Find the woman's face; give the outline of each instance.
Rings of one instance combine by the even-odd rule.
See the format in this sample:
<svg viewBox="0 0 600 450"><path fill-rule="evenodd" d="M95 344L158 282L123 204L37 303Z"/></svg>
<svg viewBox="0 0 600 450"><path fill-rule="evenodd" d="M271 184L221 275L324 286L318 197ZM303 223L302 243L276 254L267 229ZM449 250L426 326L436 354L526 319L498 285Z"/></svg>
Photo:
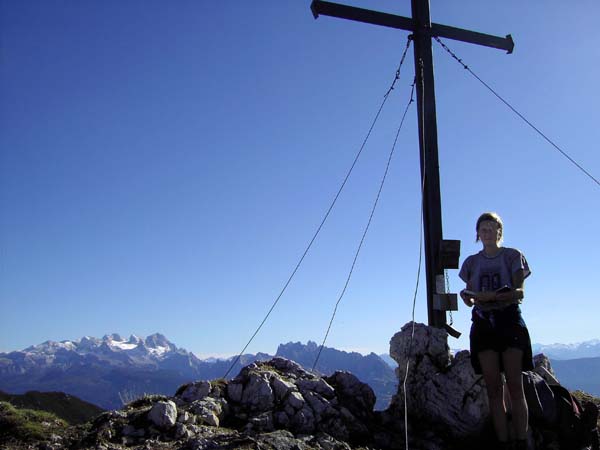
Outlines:
<svg viewBox="0 0 600 450"><path fill-rule="evenodd" d="M484 246L489 245L493 245L497 244L500 239L500 231L496 222L492 221L482 221L479 226L478 230L477 230L479 238L482 242Z"/></svg>

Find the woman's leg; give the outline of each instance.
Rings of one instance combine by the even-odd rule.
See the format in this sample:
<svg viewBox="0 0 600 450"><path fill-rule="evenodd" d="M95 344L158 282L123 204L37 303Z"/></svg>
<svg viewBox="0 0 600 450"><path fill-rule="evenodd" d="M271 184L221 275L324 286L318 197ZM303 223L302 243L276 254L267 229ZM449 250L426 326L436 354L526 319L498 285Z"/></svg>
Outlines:
<svg viewBox="0 0 600 450"><path fill-rule="evenodd" d="M528 427L528 410L523 387L522 374L522 363L523 351L516 348L509 348L502 353L503 362L507 383L507 385L511 400L513 421L515 429L516 439L521 440L526 439Z"/></svg>
<svg viewBox="0 0 600 450"><path fill-rule="evenodd" d="M478 356L487 390L489 402L490 410L497 438L501 442L506 442L508 438L506 411L503 395L503 384L500 371L500 354L492 350L486 350L478 353Z"/></svg>

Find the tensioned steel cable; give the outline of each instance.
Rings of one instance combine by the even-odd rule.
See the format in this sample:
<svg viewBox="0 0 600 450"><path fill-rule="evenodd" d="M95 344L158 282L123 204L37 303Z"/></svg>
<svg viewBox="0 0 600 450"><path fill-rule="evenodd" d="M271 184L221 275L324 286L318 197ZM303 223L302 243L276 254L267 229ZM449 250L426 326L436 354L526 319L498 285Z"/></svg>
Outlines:
<svg viewBox="0 0 600 450"><path fill-rule="evenodd" d="M381 104L373 120L365 138L352 164L325 215L309 243L305 250L285 284L260 324L241 351L236 357L223 377L226 379L229 374L260 330L276 306L286 290L312 246L330 214L348 180L359 158L362 153L375 125L388 98L400 76L400 70L404 62L410 43L411 39L410 35L403 53L394 79L390 87L384 96Z"/></svg>
<svg viewBox="0 0 600 450"><path fill-rule="evenodd" d="M564 156L566 158L582 172L592 180L600 187L600 181L593 176L555 143L542 132L518 111L506 100L476 74L453 52L441 41L439 37L434 36L434 38L442 47L445 50L474 77L482 84L510 109L528 125Z"/></svg>
<svg viewBox="0 0 600 450"><path fill-rule="evenodd" d="M415 82L412 86L410 99L405 109L392 146L378 192L375 199L368 221L364 230L348 275L345 284L339 297L336 303L324 338L317 355L313 364L312 369L314 371L320 357L334 320L340 303L345 294L351 278L359 255L367 234L380 198L381 193L384 186L391 162L396 146L401 129L410 106L414 101L414 96Z"/></svg>

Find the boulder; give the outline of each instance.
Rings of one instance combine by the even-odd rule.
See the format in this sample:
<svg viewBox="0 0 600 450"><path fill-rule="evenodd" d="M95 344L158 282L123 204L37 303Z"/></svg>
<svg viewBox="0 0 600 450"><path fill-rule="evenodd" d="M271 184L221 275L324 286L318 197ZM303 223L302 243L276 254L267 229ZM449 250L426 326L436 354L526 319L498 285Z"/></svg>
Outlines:
<svg viewBox="0 0 600 450"><path fill-rule="evenodd" d="M176 424L177 418L177 408L174 402L170 400L165 401L159 401L153 405L148 415L148 419L157 427L160 429L167 429L172 427Z"/></svg>
<svg viewBox="0 0 600 450"><path fill-rule="evenodd" d="M216 427L219 427L224 410L223 405L218 399L214 399L210 397L205 397L204 399L195 401L190 407L190 409L196 417L198 423L204 424Z"/></svg>
<svg viewBox="0 0 600 450"><path fill-rule="evenodd" d="M556 385L560 384L551 366L550 360L543 354L539 354L534 357L534 371L544 379L548 384L552 385Z"/></svg>
<svg viewBox="0 0 600 450"><path fill-rule="evenodd" d="M177 397L181 398L183 401L191 403L197 400L201 400L208 396L211 391L211 383L208 381L200 381L192 383L183 386L179 389Z"/></svg>
<svg viewBox="0 0 600 450"><path fill-rule="evenodd" d="M329 377L323 378L334 390L335 394L341 405L351 411L354 416L370 420L373 415L373 410L376 400L375 394L369 385L360 381L356 376L348 372L337 371Z"/></svg>

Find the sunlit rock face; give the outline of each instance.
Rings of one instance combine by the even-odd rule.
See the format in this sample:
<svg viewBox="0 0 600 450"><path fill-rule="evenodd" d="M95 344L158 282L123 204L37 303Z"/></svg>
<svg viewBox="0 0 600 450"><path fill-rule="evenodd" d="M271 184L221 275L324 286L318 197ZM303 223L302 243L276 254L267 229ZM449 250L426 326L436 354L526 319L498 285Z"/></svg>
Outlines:
<svg viewBox="0 0 600 450"><path fill-rule="evenodd" d="M399 392L393 399L388 413L404 418L405 398L403 386L406 385L406 404L409 427L416 426L430 430L437 436L453 441L460 440L482 434L488 421L489 409L485 387L480 376L475 374L470 363L469 351L462 351L453 356L450 351L447 341L448 336L445 330L415 323L411 323L405 325L390 341L390 355L398 364L397 373L399 381Z"/></svg>

